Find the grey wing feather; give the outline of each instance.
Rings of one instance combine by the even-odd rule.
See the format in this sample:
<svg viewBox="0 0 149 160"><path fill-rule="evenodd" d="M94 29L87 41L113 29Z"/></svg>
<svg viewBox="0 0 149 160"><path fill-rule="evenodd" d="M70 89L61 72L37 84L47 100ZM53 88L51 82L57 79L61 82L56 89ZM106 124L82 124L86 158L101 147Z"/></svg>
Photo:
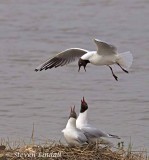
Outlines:
<svg viewBox="0 0 149 160"><path fill-rule="evenodd" d="M87 137L86 136L83 131L82 131L79 129L77 129L77 134L76 138L79 143L84 143L88 141Z"/></svg>
<svg viewBox="0 0 149 160"><path fill-rule="evenodd" d="M94 41L96 44L98 48L98 49L97 53L101 55L108 55L113 54L117 54L117 48L113 45L107 43L99 40L98 39L94 39Z"/></svg>
<svg viewBox="0 0 149 160"><path fill-rule="evenodd" d="M86 127L84 127L80 129L84 132L84 133L88 139L91 138L97 138L104 137L113 138L120 139L119 136L105 133L96 128Z"/></svg>
<svg viewBox="0 0 149 160"><path fill-rule="evenodd" d="M77 59L78 59L82 56L88 52L88 51L83 49L77 48L72 48L68 49L62 52L57 54L57 55L52 58L49 59L40 65L34 70L36 71L40 71L50 69L54 67L57 68L55 67L63 66L76 60Z"/></svg>
<svg viewBox="0 0 149 160"><path fill-rule="evenodd" d="M105 137L109 137L108 134L106 134L95 128L85 127L81 128L82 132L83 131L87 138L96 138Z"/></svg>
<svg viewBox="0 0 149 160"><path fill-rule="evenodd" d="M88 142L88 140L86 136L85 137L85 133L84 136L81 135L77 137L77 142L78 140L81 144L82 143Z"/></svg>

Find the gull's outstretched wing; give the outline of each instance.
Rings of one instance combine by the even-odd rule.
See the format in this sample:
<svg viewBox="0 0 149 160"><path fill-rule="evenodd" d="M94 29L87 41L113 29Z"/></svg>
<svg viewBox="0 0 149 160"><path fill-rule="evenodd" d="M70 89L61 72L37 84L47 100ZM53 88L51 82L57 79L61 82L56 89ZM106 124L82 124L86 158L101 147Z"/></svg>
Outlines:
<svg viewBox="0 0 149 160"><path fill-rule="evenodd" d="M88 51L83 49L77 48L72 48L68 49L64 51L59 53L55 56L54 57L49 59L40 65L34 70L36 71L40 71L50 69L54 67L57 68L55 67L63 66L76 60L77 59L78 59L83 55L87 53Z"/></svg>
<svg viewBox="0 0 149 160"><path fill-rule="evenodd" d="M98 39L94 39L94 41L96 44L98 48L98 49L97 53L101 55L106 55L117 54L117 48L113 45L107 43L99 40Z"/></svg>

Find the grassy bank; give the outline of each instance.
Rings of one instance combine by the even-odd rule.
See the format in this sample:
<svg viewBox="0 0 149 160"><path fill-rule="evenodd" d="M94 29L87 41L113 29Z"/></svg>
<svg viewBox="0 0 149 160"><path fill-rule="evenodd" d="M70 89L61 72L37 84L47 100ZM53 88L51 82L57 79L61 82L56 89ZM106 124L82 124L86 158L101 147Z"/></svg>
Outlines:
<svg viewBox="0 0 149 160"><path fill-rule="evenodd" d="M59 142L48 142L42 145L35 145L31 144L27 145L26 144L22 145L21 146L16 144L12 146L7 142L4 143L0 145L0 160L28 160L149 160L147 157L147 153L143 151L133 151L131 146L130 145L127 149L123 149L125 148L120 143L118 148L111 149L110 147L106 146L102 146L98 144L94 145L87 145L80 147L69 147L66 145L62 144Z"/></svg>

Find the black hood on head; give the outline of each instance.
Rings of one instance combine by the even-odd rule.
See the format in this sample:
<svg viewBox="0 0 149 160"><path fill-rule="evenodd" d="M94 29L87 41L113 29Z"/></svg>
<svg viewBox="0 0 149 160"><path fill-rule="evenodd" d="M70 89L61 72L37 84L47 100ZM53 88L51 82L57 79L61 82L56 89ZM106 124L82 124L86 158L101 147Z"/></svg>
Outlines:
<svg viewBox="0 0 149 160"><path fill-rule="evenodd" d="M88 108L88 106L86 102L85 101L84 96L82 101L81 99L81 106L80 113L81 113L85 112Z"/></svg>
<svg viewBox="0 0 149 160"><path fill-rule="evenodd" d="M89 63L91 62L88 60L84 60L80 58L78 62L78 67L79 65L78 73L80 70L81 66L83 66L85 71L87 70L85 69L88 62Z"/></svg>

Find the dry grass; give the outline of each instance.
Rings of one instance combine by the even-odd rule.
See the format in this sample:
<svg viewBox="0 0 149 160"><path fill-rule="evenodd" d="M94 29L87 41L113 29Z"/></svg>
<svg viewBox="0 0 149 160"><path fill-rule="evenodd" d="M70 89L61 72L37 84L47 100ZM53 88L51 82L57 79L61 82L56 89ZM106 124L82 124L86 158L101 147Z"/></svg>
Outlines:
<svg viewBox="0 0 149 160"><path fill-rule="evenodd" d="M5 141L6 142L1 143L0 148L0 160L28 160L148 160L147 155L148 154L142 151L138 152L133 152L131 148L129 148L126 150L123 149L123 147L112 149L107 146L102 146L98 144L94 145L87 145L80 147L68 147L67 145L61 144L59 141L58 143L54 142L46 142L45 144L41 145L29 144L31 145L25 145L25 144L21 146L16 143L13 144L13 147L10 146L10 143Z"/></svg>

